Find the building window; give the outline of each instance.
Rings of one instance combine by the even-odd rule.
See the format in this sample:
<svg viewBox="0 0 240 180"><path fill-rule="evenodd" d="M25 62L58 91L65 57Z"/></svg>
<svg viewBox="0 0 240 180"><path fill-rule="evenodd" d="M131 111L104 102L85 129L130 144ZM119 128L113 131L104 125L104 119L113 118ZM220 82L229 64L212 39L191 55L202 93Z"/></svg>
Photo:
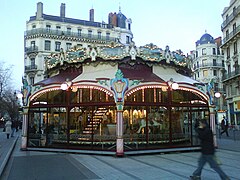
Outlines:
<svg viewBox="0 0 240 180"><path fill-rule="evenodd" d="M208 70L203 70L203 77L208 77Z"/></svg>
<svg viewBox="0 0 240 180"><path fill-rule="evenodd" d="M236 13L236 7L234 5L233 10L233 14L235 17Z"/></svg>
<svg viewBox="0 0 240 180"><path fill-rule="evenodd" d="M198 51L196 51L196 57L198 57Z"/></svg>
<svg viewBox="0 0 240 180"><path fill-rule="evenodd" d="M30 61L30 65L31 69L35 69L35 58L31 58Z"/></svg>
<svg viewBox="0 0 240 180"><path fill-rule="evenodd" d="M32 50L34 50L36 45L35 46L35 41L31 41L31 46Z"/></svg>
<svg viewBox="0 0 240 180"><path fill-rule="evenodd" d="M60 51L61 43L62 42L55 42L55 51Z"/></svg>
<svg viewBox="0 0 240 180"><path fill-rule="evenodd" d="M131 30L131 25L132 24L128 23L128 30Z"/></svg>
<svg viewBox="0 0 240 180"><path fill-rule="evenodd" d="M217 66L217 62L216 59L213 59L213 66Z"/></svg>
<svg viewBox="0 0 240 180"><path fill-rule="evenodd" d="M47 40L45 40L45 49L46 51L50 51L51 49L51 41Z"/></svg>
<svg viewBox="0 0 240 180"><path fill-rule="evenodd" d="M238 61L235 61L234 68L235 66L235 74L237 75L239 72L239 66Z"/></svg>
<svg viewBox="0 0 240 180"><path fill-rule="evenodd" d="M68 51L71 47L73 45L71 44L73 43L66 43L66 47Z"/></svg>
<svg viewBox="0 0 240 180"><path fill-rule="evenodd" d="M226 39L229 39L229 30L226 30Z"/></svg>
<svg viewBox="0 0 240 180"><path fill-rule="evenodd" d="M206 55L207 53L206 52L206 48L203 48L202 51L202 55Z"/></svg>
<svg viewBox="0 0 240 180"><path fill-rule="evenodd" d="M84 45L80 44L77 44L77 47L82 47Z"/></svg>
<svg viewBox="0 0 240 180"><path fill-rule="evenodd" d="M227 47L227 59L231 58L230 57L230 49L231 48Z"/></svg>
<svg viewBox="0 0 240 180"><path fill-rule="evenodd" d="M71 35L71 28L67 28L67 35Z"/></svg>
<svg viewBox="0 0 240 180"><path fill-rule="evenodd" d="M234 23L233 26L233 34L237 33L236 32L236 23Z"/></svg>
<svg viewBox="0 0 240 180"><path fill-rule="evenodd" d="M51 28L51 25L46 25L46 28L47 32L50 32Z"/></svg>
<svg viewBox="0 0 240 180"><path fill-rule="evenodd" d="M197 62L197 68L199 68L199 62Z"/></svg>
<svg viewBox="0 0 240 180"><path fill-rule="evenodd" d="M213 55L216 55L216 49L215 48L211 49L213 50Z"/></svg>
<svg viewBox="0 0 240 180"><path fill-rule="evenodd" d="M203 59L202 61L202 65L203 67L208 66L207 59Z"/></svg>
<svg viewBox="0 0 240 180"><path fill-rule="evenodd" d="M36 25L32 25L32 29L35 29L36 27Z"/></svg>
<svg viewBox="0 0 240 180"><path fill-rule="evenodd" d="M34 77L30 77L30 84L33 85L34 83Z"/></svg>
<svg viewBox="0 0 240 180"><path fill-rule="evenodd" d="M78 29L78 35L80 38L82 34L80 33L82 33L82 29Z"/></svg>
<svg viewBox="0 0 240 180"><path fill-rule="evenodd" d="M225 67L224 62L224 60L222 60L222 67Z"/></svg>
<svg viewBox="0 0 240 180"><path fill-rule="evenodd" d="M110 40L110 33L108 31L106 34L106 40Z"/></svg>
<svg viewBox="0 0 240 180"><path fill-rule="evenodd" d="M217 76L217 70L213 70L213 76Z"/></svg>
<svg viewBox="0 0 240 180"><path fill-rule="evenodd" d="M237 41L235 41L234 44L234 55L237 54Z"/></svg>
<svg viewBox="0 0 240 180"><path fill-rule="evenodd" d="M126 44L129 44L130 42L130 37L128 36L126 36Z"/></svg>
<svg viewBox="0 0 240 180"><path fill-rule="evenodd" d="M58 35L61 31L61 27L60 26L56 26L56 31Z"/></svg>
<svg viewBox="0 0 240 180"><path fill-rule="evenodd" d="M101 39L101 32L98 32L98 39Z"/></svg>
<svg viewBox="0 0 240 180"><path fill-rule="evenodd" d="M199 77L200 75L198 71L197 75L199 79Z"/></svg>
<svg viewBox="0 0 240 180"><path fill-rule="evenodd" d="M88 30L88 38L91 39L92 37L92 30Z"/></svg>
<svg viewBox="0 0 240 180"><path fill-rule="evenodd" d="M228 74L232 73L231 72L231 65L229 63L228 68Z"/></svg>

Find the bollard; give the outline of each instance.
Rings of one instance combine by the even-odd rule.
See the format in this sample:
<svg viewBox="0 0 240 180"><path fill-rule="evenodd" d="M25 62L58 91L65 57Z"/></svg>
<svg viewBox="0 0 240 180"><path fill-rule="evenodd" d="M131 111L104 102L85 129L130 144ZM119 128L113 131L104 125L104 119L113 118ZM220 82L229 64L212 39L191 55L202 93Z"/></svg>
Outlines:
<svg viewBox="0 0 240 180"><path fill-rule="evenodd" d="M235 135L235 131L237 130L233 129L233 137L235 142L236 140Z"/></svg>

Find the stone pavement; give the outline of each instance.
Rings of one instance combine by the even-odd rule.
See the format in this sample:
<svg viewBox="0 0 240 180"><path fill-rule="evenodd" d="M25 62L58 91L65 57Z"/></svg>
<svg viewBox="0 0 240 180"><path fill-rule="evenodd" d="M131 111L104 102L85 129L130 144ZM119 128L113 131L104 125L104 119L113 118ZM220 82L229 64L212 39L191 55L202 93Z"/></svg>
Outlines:
<svg viewBox="0 0 240 180"><path fill-rule="evenodd" d="M0 128L0 175L1 175L4 169L4 168L8 161L9 157L10 157L13 150L18 139L20 132L15 133L14 136L15 137L10 137L8 140L6 135L3 131L3 128Z"/></svg>
<svg viewBox="0 0 240 180"><path fill-rule="evenodd" d="M16 141L16 146L12 153L12 157L5 161L9 161L0 179L3 180L48 180L70 179L68 180L91 179L127 180L136 179L150 180L152 179L175 180L188 179L189 175L197 168L197 162L200 152L162 153L147 155L126 156L122 158L117 158L112 156L94 155L79 154L57 153L33 151L20 151L20 137L17 142L17 137L13 138L8 142L0 131L0 140L10 144L8 147L10 153ZM218 144L217 155L223 164L221 167L232 180L240 180L240 140L234 140L231 136L229 137L222 135L221 139L218 137ZM220 179L216 172L206 165L202 173L202 180L216 180ZM1 147L1 156L3 149Z"/></svg>

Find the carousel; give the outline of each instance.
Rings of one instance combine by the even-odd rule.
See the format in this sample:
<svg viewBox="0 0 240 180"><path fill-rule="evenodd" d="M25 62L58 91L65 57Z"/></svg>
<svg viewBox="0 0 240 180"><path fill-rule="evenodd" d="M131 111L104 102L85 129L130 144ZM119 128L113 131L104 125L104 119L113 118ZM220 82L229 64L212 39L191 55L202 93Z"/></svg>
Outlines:
<svg viewBox="0 0 240 180"><path fill-rule="evenodd" d="M210 121L209 98L205 91L205 86L189 77L191 72L189 68L190 59L180 51L170 51L168 46L162 49L152 44L137 47L133 44L126 46L113 42L106 46L94 47L75 47L65 52L52 54L45 59L46 79L31 86L24 82L24 111L22 145L22 149L35 150L64 151L75 152L115 154L119 156L127 154L189 150L199 149L199 144L194 129L197 118L205 118Z"/></svg>

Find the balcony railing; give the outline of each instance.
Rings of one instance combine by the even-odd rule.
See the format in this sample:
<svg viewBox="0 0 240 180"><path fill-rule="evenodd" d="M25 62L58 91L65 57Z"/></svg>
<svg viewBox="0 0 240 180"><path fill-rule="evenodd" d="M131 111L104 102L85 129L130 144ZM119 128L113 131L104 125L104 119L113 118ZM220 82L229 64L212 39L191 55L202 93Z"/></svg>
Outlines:
<svg viewBox="0 0 240 180"><path fill-rule="evenodd" d="M234 77L240 76L240 70L236 70L229 73L225 74L224 73L222 80L226 80L230 79Z"/></svg>
<svg viewBox="0 0 240 180"><path fill-rule="evenodd" d="M238 6L234 12L228 16L228 18L223 22L221 26L221 30L223 30L234 18L235 17L237 16L240 11L240 6Z"/></svg>
<svg viewBox="0 0 240 180"><path fill-rule="evenodd" d="M224 64L220 63L206 63L202 64L197 65L199 66L194 65L193 68L194 70L199 68L206 67L220 67L224 68Z"/></svg>
<svg viewBox="0 0 240 180"><path fill-rule="evenodd" d="M33 64L35 65L31 65L25 66L25 71L27 72L32 71L36 71L37 69L37 65Z"/></svg>
<svg viewBox="0 0 240 180"><path fill-rule="evenodd" d="M25 51L26 53L37 52L38 50L38 46L31 46L29 47L25 47Z"/></svg>
<svg viewBox="0 0 240 180"><path fill-rule="evenodd" d="M69 31L51 30L52 29L42 28L38 28L30 30L29 30L25 32L25 36L28 36L40 34L51 35L62 36L69 37L80 38L93 40L110 41L117 41L117 39L116 37L102 36L103 35L99 36L97 33L96 35L92 34L81 33Z"/></svg>

